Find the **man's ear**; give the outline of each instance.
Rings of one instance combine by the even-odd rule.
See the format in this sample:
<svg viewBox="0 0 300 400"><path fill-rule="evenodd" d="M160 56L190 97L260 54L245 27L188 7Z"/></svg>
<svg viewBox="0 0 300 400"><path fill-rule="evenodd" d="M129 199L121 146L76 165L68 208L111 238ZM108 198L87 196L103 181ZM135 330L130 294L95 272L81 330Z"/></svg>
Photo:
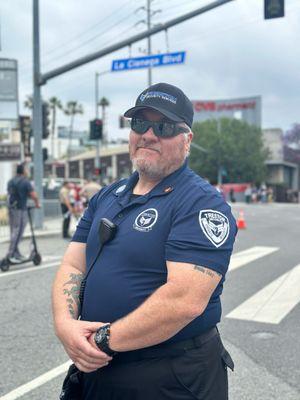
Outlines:
<svg viewBox="0 0 300 400"><path fill-rule="evenodd" d="M190 148L193 136L193 132L191 131L187 134L186 147L187 152L190 152Z"/></svg>

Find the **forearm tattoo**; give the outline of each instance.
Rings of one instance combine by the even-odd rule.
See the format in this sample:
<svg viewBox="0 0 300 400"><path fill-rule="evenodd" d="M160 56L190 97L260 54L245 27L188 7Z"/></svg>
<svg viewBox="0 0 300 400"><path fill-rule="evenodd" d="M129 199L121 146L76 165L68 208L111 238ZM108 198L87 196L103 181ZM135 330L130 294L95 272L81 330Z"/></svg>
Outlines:
<svg viewBox="0 0 300 400"><path fill-rule="evenodd" d="M194 270L196 270L205 274L211 277L212 278L216 277L215 276L221 277L223 276L219 273L215 271L213 271L207 268L201 266L195 265L194 266Z"/></svg>
<svg viewBox="0 0 300 400"><path fill-rule="evenodd" d="M69 289L63 289L63 293L67 296L66 302L67 301L69 311L71 315L74 319L76 318L76 314L75 305L76 305L78 310L79 304L79 298L80 286L83 279L83 274L81 273L78 274L72 273L70 275L70 280L65 283L64 286L69 285L71 285Z"/></svg>

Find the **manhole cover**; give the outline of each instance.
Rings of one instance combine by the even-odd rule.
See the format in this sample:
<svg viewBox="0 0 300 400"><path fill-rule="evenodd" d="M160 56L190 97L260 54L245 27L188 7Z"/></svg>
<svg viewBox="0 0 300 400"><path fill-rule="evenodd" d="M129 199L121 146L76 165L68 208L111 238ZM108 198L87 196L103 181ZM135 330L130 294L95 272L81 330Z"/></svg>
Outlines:
<svg viewBox="0 0 300 400"><path fill-rule="evenodd" d="M275 333L269 332L254 332L256 333L252 333L252 336L259 339L271 339L275 337L276 335Z"/></svg>

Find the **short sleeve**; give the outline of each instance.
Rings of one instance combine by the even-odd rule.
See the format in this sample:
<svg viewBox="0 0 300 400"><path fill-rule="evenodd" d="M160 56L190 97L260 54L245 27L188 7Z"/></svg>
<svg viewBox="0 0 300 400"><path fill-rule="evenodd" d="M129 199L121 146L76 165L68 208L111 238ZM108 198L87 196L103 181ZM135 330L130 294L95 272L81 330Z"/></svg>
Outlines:
<svg viewBox="0 0 300 400"><path fill-rule="evenodd" d="M83 215L79 221L77 225L76 230L71 240L72 241L77 242L86 243L93 220L94 215L97 202L98 194L96 194L96 195L92 197Z"/></svg>
<svg viewBox="0 0 300 400"><path fill-rule="evenodd" d="M229 205L223 201L196 202L192 207L183 207L178 211L174 217L170 232L166 243L165 250L166 260L177 262L184 262L203 266L211 269L225 276L229 263L235 237L237 231L235 219L232 216ZM210 207L207 207L208 203Z"/></svg>
<svg viewBox="0 0 300 400"><path fill-rule="evenodd" d="M25 187L28 194L29 194L34 191L32 184L31 185L30 181L26 181L25 184L26 184Z"/></svg>

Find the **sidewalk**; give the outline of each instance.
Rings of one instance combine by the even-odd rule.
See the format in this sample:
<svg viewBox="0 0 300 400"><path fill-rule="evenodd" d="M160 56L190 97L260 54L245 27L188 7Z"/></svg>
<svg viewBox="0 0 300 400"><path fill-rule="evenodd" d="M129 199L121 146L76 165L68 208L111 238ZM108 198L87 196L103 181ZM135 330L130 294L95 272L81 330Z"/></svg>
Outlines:
<svg viewBox="0 0 300 400"><path fill-rule="evenodd" d="M62 217L56 217L58 218L46 219L43 225L43 229L35 229L34 231L36 237L50 236L57 235L62 235ZM4 243L9 241L10 239L9 226L0 226L0 243ZM71 234L74 232L78 221L73 218L71 219L70 230ZM30 238L31 236L29 224L27 224L23 237L24 238Z"/></svg>

